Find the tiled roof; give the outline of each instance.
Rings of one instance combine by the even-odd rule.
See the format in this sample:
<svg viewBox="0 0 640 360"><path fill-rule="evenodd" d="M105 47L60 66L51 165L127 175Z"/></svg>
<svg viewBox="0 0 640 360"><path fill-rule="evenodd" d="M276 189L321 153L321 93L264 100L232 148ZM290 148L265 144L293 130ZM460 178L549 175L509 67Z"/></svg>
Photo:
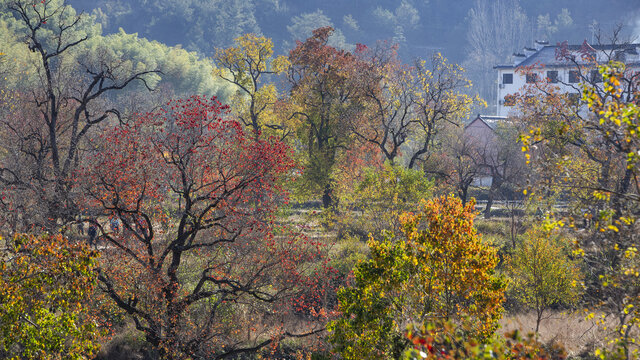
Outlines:
<svg viewBox="0 0 640 360"><path fill-rule="evenodd" d="M508 118L504 116L496 116L480 115L480 117L491 129L495 130L497 126L498 123L505 121Z"/></svg>
<svg viewBox="0 0 640 360"><path fill-rule="evenodd" d="M495 68L500 69L515 68L521 66L529 66L538 64L542 64L546 67L565 67L572 64L564 60L558 60L556 57L556 50L558 46L545 46L528 57L524 58L521 62L515 65L511 64L504 64L495 66ZM597 51L601 51L624 50L627 55L637 55L640 44L627 44L625 45L591 45L592 48ZM582 45L568 45L568 50L572 52L576 52L582 48ZM640 61L634 61L632 62L628 62L627 65L640 65ZM578 59L578 63L583 62Z"/></svg>
<svg viewBox="0 0 640 360"><path fill-rule="evenodd" d="M486 124L487 126L493 130L496 128L498 123L506 120L507 118L506 116L484 115L482 115L478 114L477 117L468 124L467 127L477 120L479 119L480 120Z"/></svg>

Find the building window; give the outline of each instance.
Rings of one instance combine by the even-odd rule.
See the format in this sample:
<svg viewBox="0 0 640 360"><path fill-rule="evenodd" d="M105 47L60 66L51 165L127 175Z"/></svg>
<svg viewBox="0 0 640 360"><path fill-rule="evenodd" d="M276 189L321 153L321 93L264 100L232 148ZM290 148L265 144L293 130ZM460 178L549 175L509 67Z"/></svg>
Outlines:
<svg viewBox="0 0 640 360"><path fill-rule="evenodd" d="M603 82L602 74L600 74L598 70L591 70L590 74L590 78L591 82L595 83L599 83Z"/></svg>
<svg viewBox="0 0 640 360"><path fill-rule="evenodd" d="M503 77L502 82L504 84L513 84L513 74L511 73L506 73L502 75L504 76Z"/></svg>
<svg viewBox="0 0 640 360"><path fill-rule="evenodd" d="M559 81L558 71L547 71L547 79L549 83L558 83Z"/></svg>
<svg viewBox="0 0 640 360"><path fill-rule="evenodd" d="M533 83L537 82L538 78L537 74L535 73L527 73L526 76L526 83Z"/></svg>
<svg viewBox="0 0 640 360"><path fill-rule="evenodd" d="M580 76L578 71L576 70L573 70L569 71L569 83L578 83L580 80Z"/></svg>

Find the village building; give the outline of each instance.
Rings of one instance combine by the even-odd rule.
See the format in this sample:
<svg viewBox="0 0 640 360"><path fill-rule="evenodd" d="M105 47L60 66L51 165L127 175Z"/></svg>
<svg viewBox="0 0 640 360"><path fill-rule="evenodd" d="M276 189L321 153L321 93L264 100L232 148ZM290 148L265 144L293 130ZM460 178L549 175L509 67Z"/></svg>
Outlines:
<svg viewBox="0 0 640 360"><path fill-rule="evenodd" d="M573 94L578 101L580 94L580 82L584 79L596 84L602 82L602 77L595 64L604 64L611 60L624 62L630 71L640 70L640 44L617 44L591 45L586 43L579 45L550 45L545 41L536 41L533 48L525 47L522 52L513 54L513 63L494 66L497 71L497 116L507 116L512 112L513 100L513 95L519 92L525 85L534 83L538 81L547 81L556 85L560 91ZM564 59L557 54L561 48L575 55L575 62ZM589 61L581 56L586 52L596 61ZM529 67L533 70L526 73L522 70Z"/></svg>
<svg viewBox="0 0 640 360"><path fill-rule="evenodd" d="M553 84L561 91L570 94L579 102L581 94L580 83L585 80L595 84L602 83L602 77L596 68L596 64L602 64L612 60L624 62L627 70L631 72L640 71L640 44L626 44L590 45L586 43L579 45L569 45L563 44L551 45L546 41L536 41L534 47L524 47L522 53L513 53L513 62L509 64L496 65L497 75L497 108L496 115L478 115L465 126L464 135L476 148L481 149L487 169L495 165L498 148L496 129L499 123L507 121L510 115L516 115L513 105L514 95L522 91L527 84L543 81ZM474 179L473 186L491 186L493 176L487 171L481 171ZM567 60L557 55L560 50L567 51L574 56L573 60ZM593 61L589 61L581 56L586 53Z"/></svg>
<svg viewBox="0 0 640 360"><path fill-rule="evenodd" d="M473 181L472 185L482 187L490 187L492 183L492 175L490 170L492 166L498 166L498 139L496 129L499 123L508 120L503 116L494 116L477 114L477 117L465 126L464 133L465 140L472 144L478 150L474 152L482 157L481 162L486 163L479 170Z"/></svg>

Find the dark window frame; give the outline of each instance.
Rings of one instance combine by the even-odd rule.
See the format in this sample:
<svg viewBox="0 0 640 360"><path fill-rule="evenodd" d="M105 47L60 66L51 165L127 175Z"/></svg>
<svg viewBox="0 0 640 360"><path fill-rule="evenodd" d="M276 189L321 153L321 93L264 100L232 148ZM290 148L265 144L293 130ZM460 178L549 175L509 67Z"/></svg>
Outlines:
<svg viewBox="0 0 640 360"><path fill-rule="evenodd" d="M559 71L555 70L550 70L546 72L547 77L547 81L550 83L558 83L560 79L559 78Z"/></svg>
<svg viewBox="0 0 640 360"><path fill-rule="evenodd" d="M569 83L579 83L580 81L580 75L579 71L575 70L570 70L569 73Z"/></svg>
<svg viewBox="0 0 640 360"><path fill-rule="evenodd" d="M532 83L536 83L538 80L538 74L536 73L527 73L526 76L526 83L530 84Z"/></svg>
<svg viewBox="0 0 640 360"><path fill-rule="evenodd" d="M502 80L502 84L513 84L513 73L503 73Z"/></svg>

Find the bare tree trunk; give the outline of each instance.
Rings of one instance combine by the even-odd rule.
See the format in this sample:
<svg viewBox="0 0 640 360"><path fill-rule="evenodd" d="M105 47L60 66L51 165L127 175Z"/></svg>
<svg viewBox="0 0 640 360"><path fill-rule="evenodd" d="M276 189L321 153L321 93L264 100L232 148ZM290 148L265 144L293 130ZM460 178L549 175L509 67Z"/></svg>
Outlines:
<svg viewBox="0 0 640 360"><path fill-rule="evenodd" d="M515 209L515 203L511 208L511 227L510 232L512 244L512 247L515 251L516 245L516 234L517 236L516 228Z"/></svg>
<svg viewBox="0 0 640 360"><path fill-rule="evenodd" d="M484 218L488 220L491 216L491 210L494 200L495 195L499 189L502 184L502 181L497 179L498 177L494 175L492 179L492 183L489 190L487 203L484 212Z"/></svg>
<svg viewBox="0 0 640 360"><path fill-rule="evenodd" d="M323 208L326 209L330 208L334 205L333 194L333 189L331 185L327 184L324 189L323 192L322 198Z"/></svg>

